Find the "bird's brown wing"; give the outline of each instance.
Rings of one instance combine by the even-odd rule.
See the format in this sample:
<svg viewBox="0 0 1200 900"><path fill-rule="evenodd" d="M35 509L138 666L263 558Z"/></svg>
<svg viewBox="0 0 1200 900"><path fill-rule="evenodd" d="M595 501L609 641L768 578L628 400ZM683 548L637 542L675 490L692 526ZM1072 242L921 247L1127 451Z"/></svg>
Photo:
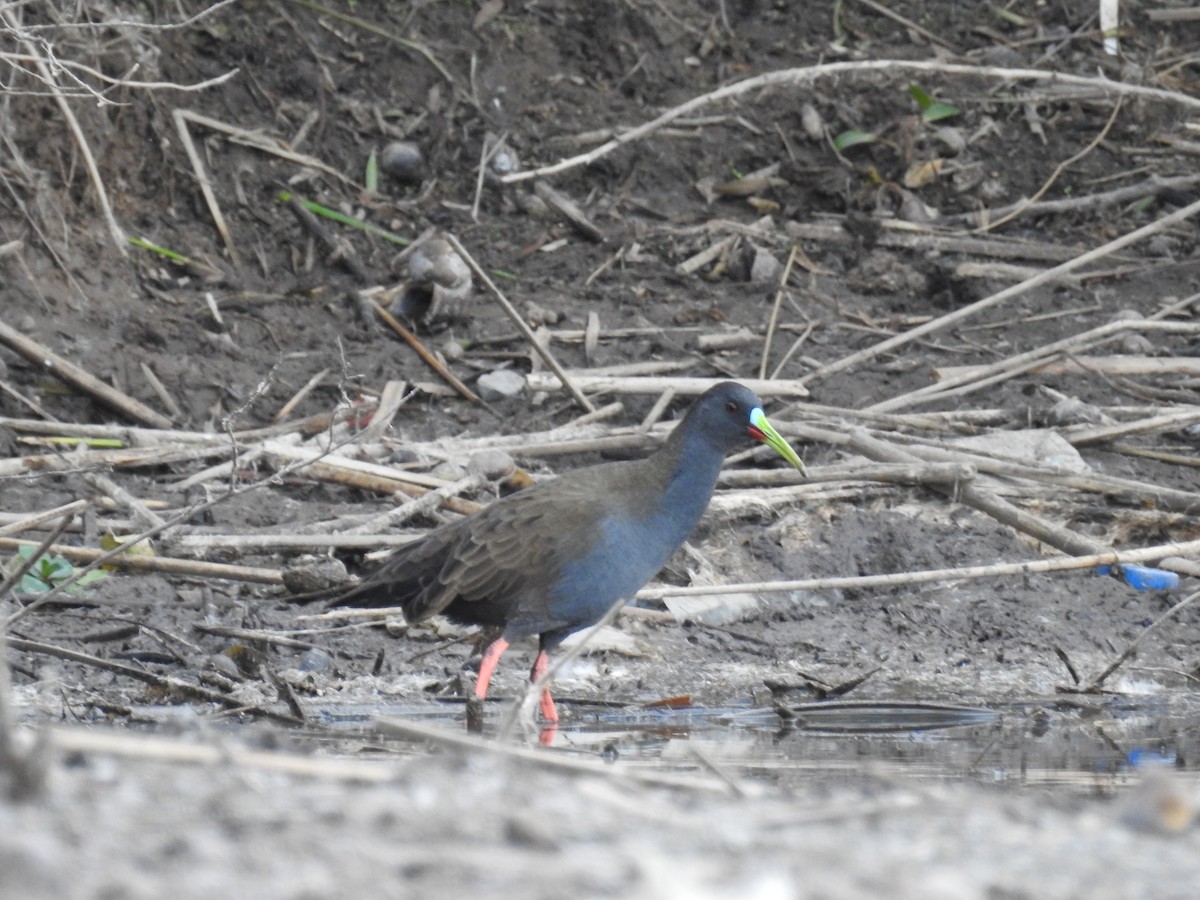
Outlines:
<svg viewBox="0 0 1200 900"><path fill-rule="evenodd" d="M448 610L454 617L483 624L503 624L511 618L519 605L526 609L547 602L547 594L560 569L561 560L585 549L595 528L595 510L588 505L596 500L589 488L555 480L503 499L474 515L437 530L397 552L353 590L338 601L338 605L400 605L411 622Z"/></svg>

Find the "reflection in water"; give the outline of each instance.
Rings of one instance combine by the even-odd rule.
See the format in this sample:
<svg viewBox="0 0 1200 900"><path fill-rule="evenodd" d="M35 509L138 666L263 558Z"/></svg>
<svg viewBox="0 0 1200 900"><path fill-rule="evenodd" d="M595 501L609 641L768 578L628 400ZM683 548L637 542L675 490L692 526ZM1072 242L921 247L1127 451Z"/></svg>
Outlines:
<svg viewBox="0 0 1200 900"><path fill-rule="evenodd" d="M1170 706L1095 698L1081 701L1062 698L982 708L931 703L841 702L793 705L785 718L770 708L616 708L572 703L556 731L540 733L539 742L555 751L598 756L621 766L680 772L703 771L715 765L732 776L786 786L822 779L889 777L970 781L1009 786L1054 786L1068 791L1107 794L1152 767L1191 773L1200 752L1200 697L1172 698ZM431 715L430 708L328 707L313 717L327 727L310 736L336 752L338 739L362 744L374 716L413 718L459 731L463 728L461 704L447 704ZM505 709L502 701L487 706L485 734L493 735ZM370 738L370 746L390 752L414 752L403 741Z"/></svg>

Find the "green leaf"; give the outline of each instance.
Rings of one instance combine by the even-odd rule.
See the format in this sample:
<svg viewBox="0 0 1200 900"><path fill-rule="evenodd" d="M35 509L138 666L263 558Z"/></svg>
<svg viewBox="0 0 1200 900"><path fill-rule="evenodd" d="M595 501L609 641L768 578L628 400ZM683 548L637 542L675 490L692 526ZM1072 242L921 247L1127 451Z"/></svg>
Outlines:
<svg viewBox="0 0 1200 900"><path fill-rule="evenodd" d="M959 115L959 110L952 105L937 101L923 110L922 117L925 122L930 123L953 117Z"/></svg>
<svg viewBox="0 0 1200 900"><path fill-rule="evenodd" d="M77 569L66 559L55 554L38 558L31 569L21 578L16 587L18 592L29 594L46 593L73 575ZM78 582L66 589L68 593L75 593L82 589L82 585L107 577L108 573L101 570L94 570L81 578ZM29 546L22 546L17 549L17 558L22 561L29 559L37 549Z"/></svg>
<svg viewBox="0 0 1200 900"><path fill-rule="evenodd" d="M910 83L907 89L914 100L923 111L928 110L934 103L933 99L926 93L915 83Z"/></svg>
<svg viewBox="0 0 1200 900"><path fill-rule="evenodd" d="M836 151L841 152L855 146L873 143L878 140L878 136L873 133L852 129L841 133L834 138L833 145Z"/></svg>
<svg viewBox="0 0 1200 900"><path fill-rule="evenodd" d="M372 193L378 193L378 164L375 150L372 149L367 160L364 178L364 185L367 192Z"/></svg>
<svg viewBox="0 0 1200 900"><path fill-rule="evenodd" d="M355 217L344 214L306 199L298 198L300 203L307 209L314 214L351 227L357 228L365 232L401 246L408 246L409 241L391 232L368 223ZM289 192L281 192L275 196L279 202L289 202L293 195Z"/></svg>

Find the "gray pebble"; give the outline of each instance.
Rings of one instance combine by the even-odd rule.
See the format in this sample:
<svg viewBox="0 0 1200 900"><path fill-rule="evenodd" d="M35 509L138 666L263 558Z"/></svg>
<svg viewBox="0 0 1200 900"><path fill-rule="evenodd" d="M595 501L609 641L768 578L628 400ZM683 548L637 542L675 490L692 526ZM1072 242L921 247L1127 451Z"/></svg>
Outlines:
<svg viewBox="0 0 1200 900"><path fill-rule="evenodd" d="M486 401L494 401L518 396L525 389L526 381L522 375L510 369L501 369L480 375L477 381L477 386L480 396Z"/></svg>

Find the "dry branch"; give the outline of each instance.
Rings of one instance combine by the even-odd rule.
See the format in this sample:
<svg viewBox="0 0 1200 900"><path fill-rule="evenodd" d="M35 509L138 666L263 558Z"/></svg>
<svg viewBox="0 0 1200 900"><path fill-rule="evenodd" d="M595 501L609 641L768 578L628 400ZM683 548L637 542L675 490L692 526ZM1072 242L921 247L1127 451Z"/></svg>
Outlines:
<svg viewBox="0 0 1200 900"><path fill-rule="evenodd" d="M230 580L273 585L282 584L282 575L278 570L157 556L133 555L119 551L103 563L114 568L137 572L150 572L206 578L222 578ZM88 548L55 544L49 547L46 551L63 557L73 562L91 563L111 552ZM38 547L37 542L0 536L0 548L15 549L22 547Z"/></svg>
<svg viewBox="0 0 1200 900"><path fill-rule="evenodd" d="M914 571L891 574L818 578L785 581L689 586L665 586L641 589L635 596L640 600L660 600L669 596L690 596L716 594L734 594L750 592L771 593L823 590L848 590L877 587L891 587L945 581L1013 576L1037 573L1060 572L1158 560L1177 555L1185 556L1200 554L1200 539L1152 546L1130 550L1116 550L1099 554L965 567Z"/></svg>
<svg viewBox="0 0 1200 900"><path fill-rule="evenodd" d="M0 342L38 367L128 418L153 428L170 429L172 423L168 418L96 378L83 369L51 351L47 347L0 321Z"/></svg>
<svg viewBox="0 0 1200 900"><path fill-rule="evenodd" d="M588 412L593 412L595 407L572 382L549 349L541 344L532 330L506 297L499 289L487 273L452 234L447 233L444 237L454 250L472 271L475 277L492 295L528 342L548 366L561 380L578 403Z"/></svg>
<svg viewBox="0 0 1200 900"><path fill-rule="evenodd" d="M596 392L636 394L659 394L668 389L673 389L678 395L697 396L723 379L691 377L646 376L636 377L620 377L595 375L588 371L573 370L568 373L571 381L581 388ZM808 396L808 390L796 380L739 379L742 384L762 397L802 398ZM548 373L531 373L527 378L530 389L537 391L553 391L563 389L558 378Z"/></svg>
<svg viewBox="0 0 1200 900"><path fill-rule="evenodd" d="M1190 357L1089 356L1039 364L1024 371L1034 374L1087 374L1101 372L1106 374L1127 376L1176 374L1200 376L1200 358ZM939 379L963 378L970 379L977 378L985 366L950 366L934 369L933 376ZM1193 326L1198 333L1200 326Z"/></svg>
<svg viewBox="0 0 1200 900"><path fill-rule="evenodd" d="M845 357L803 378L806 383L853 367L863 362L934 332L947 328L984 310L1022 294L1059 274L1073 270L1088 262L1163 230L1169 226L1185 220L1200 211L1200 200L1188 206L1071 260L981 300ZM910 404L917 391L869 406L872 411L884 412ZM1196 301L1194 296L1172 306L1182 308ZM1137 323L1148 320L1131 320Z"/></svg>
<svg viewBox="0 0 1200 900"><path fill-rule="evenodd" d="M923 72L1014 81L1025 80L1046 81L1098 90L1104 94L1147 97L1200 111L1200 99L1180 92L1116 82L1103 78L1079 76L1056 71L978 66L930 61L894 60L869 60L864 61L838 62L772 72L746 79L694 98L669 110L653 120L623 133L594 150L547 166L506 175L501 180L510 183L557 174L581 166L588 165L624 146L645 137L667 124L704 106L778 85L802 85L821 78L869 72L899 73L906 72Z"/></svg>

